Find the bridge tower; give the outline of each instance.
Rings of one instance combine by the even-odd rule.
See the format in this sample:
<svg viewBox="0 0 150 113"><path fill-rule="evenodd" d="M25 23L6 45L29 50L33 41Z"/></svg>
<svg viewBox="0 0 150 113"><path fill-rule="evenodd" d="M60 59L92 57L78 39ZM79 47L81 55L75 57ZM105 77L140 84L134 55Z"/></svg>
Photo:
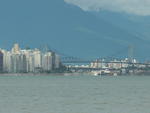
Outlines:
<svg viewBox="0 0 150 113"><path fill-rule="evenodd" d="M129 45L128 48L128 57L129 61L132 61L134 56L134 46L133 45Z"/></svg>

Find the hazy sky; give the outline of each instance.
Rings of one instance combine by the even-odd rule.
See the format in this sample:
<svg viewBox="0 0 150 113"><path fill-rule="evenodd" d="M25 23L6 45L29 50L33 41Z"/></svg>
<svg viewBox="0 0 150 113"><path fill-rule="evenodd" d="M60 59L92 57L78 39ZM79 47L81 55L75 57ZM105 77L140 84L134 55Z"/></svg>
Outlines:
<svg viewBox="0 0 150 113"><path fill-rule="evenodd" d="M124 12L130 14L140 15L145 16L150 15L150 0L64 0L65 2L73 4L78 6L84 10L87 11L92 11L90 10L94 11L105 10L109 10L119 12Z"/></svg>

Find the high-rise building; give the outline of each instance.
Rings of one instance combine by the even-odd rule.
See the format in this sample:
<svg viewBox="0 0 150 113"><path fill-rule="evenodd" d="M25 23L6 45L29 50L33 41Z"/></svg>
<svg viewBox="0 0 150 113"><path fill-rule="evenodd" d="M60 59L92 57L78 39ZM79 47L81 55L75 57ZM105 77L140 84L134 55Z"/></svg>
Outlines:
<svg viewBox="0 0 150 113"><path fill-rule="evenodd" d="M53 67L53 57L51 52L46 52L48 53L43 54L42 61L42 65L43 71L49 72L52 71Z"/></svg>
<svg viewBox="0 0 150 113"><path fill-rule="evenodd" d="M35 49L33 53L34 55L34 64L35 68L41 68L42 65L41 60L41 51L40 51L37 49Z"/></svg>
<svg viewBox="0 0 150 113"><path fill-rule="evenodd" d="M19 44L14 44L14 47L12 49L12 53L19 53L20 51L20 49Z"/></svg>
<svg viewBox="0 0 150 113"><path fill-rule="evenodd" d="M3 72L3 54L0 50L0 72Z"/></svg>
<svg viewBox="0 0 150 113"><path fill-rule="evenodd" d="M10 52L5 50L1 50L3 54L3 72L10 72L11 66L11 58L10 60L11 53Z"/></svg>
<svg viewBox="0 0 150 113"><path fill-rule="evenodd" d="M27 71L26 66L26 56L23 54L12 54L11 57L11 72L15 73L19 73L17 72L22 73Z"/></svg>
<svg viewBox="0 0 150 113"><path fill-rule="evenodd" d="M34 57L33 52L32 50L26 50L24 51L26 58L26 67L27 65L26 69L27 67L27 72L34 72L34 66L35 68L34 63L35 65L34 61Z"/></svg>
<svg viewBox="0 0 150 113"><path fill-rule="evenodd" d="M59 69L60 67L60 56L56 54L55 55L55 69Z"/></svg>

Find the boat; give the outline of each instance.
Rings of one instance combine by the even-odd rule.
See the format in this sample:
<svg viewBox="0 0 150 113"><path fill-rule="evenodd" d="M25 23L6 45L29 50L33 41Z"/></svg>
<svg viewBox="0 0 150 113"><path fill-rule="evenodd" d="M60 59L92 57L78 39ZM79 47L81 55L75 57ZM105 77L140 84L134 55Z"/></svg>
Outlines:
<svg viewBox="0 0 150 113"><path fill-rule="evenodd" d="M95 76L100 76L101 75L101 71L92 71L91 74Z"/></svg>

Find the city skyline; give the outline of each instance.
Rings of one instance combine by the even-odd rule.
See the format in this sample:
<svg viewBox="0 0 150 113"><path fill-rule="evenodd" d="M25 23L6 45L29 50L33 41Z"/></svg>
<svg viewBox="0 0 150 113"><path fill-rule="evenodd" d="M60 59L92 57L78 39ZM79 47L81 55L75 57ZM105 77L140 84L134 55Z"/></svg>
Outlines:
<svg viewBox="0 0 150 113"><path fill-rule="evenodd" d="M149 71L150 64L148 61L143 63L129 56L128 58L122 59L96 59L92 60L69 57L63 58L67 61L62 61L61 56L53 51L48 50L48 48L44 51L42 51L36 48L34 49L27 48L23 49L20 48L19 44L15 43L11 50L1 49L0 50L0 73L4 73L2 74L9 73L70 73L79 72L79 73L83 72L87 73L91 73L96 70L96 73L113 75L132 74L140 74L149 73L148 69Z"/></svg>
<svg viewBox="0 0 150 113"><path fill-rule="evenodd" d="M9 51L4 49L0 49L0 68L1 72L6 73L31 73L46 72L50 72L56 69L59 69L61 64L59 55L58 55L54 52L48 50L48 51L43 52L36 48L34 49L21 49L19 46L19 44L14 44L13 48Z"/></svg>

